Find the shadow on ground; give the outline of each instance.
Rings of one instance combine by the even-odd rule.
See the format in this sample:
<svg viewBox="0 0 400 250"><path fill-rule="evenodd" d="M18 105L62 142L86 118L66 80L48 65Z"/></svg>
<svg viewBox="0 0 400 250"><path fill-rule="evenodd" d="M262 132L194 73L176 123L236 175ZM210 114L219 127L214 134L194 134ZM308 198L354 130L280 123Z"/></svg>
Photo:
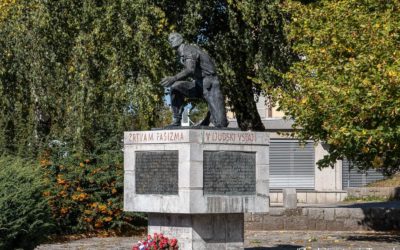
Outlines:
<svg viewBox="0 0 400 250"><path fill-rule="evenodd" d="M346 240L351 241L367 241L376 242L395 243L399 243L400 245L400 235L352 235L354 236L350 236L346 237Z"/></svg>
<svg viewBox="0 0 400 250"><path fill-rule="evenodd" d="M281 244L271 247L255 247L245 248L245 250L296 250L300 248L303 248L303 246L298 245L294 245Z"/></svg>
<svg viewBox="0 0 400 250"><path fill-rule="evenodd" d="M377 202L359 203L344 205L340 205L337 207L352 208L358 208L363 211L364 217L358 224L363 226L366 229L371 229L375 231L393 231L400 232L400 201L391 201L387 202Z"/></svg>

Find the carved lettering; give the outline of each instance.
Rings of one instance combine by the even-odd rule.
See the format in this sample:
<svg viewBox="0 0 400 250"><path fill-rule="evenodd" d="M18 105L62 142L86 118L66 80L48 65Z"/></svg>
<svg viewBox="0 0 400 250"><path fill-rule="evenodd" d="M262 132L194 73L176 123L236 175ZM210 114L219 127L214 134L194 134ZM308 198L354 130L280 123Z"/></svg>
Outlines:
<svg viewBox="0 0 400 250"><path fill-rule="evenodd" d="M211 143L252 143L256 142L256 137L255 133L245 133L225 132L206 132L205 135L205 141Z"/></svg>

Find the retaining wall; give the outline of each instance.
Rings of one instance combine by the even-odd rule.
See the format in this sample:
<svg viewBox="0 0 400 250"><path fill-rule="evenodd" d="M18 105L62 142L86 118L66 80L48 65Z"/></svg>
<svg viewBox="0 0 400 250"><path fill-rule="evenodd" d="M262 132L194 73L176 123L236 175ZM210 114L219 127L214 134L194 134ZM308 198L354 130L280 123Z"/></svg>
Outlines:
<svg viewBox="0 0 400 250"><path fill-rule="evenodd" d="M313 208L299 208L293 209L275 208L271 208L269 213L249 213L245 214L245 230L307 230L330 231L358 231L363 230L386 231L400 231L400 208L382 208L378 207L362 208L340 207L321 208L317 207Z"/></svg>
<svg viewBox="0 0 400 250"><path fill-rule="evenodd" d="M297 190L297 201L298 203L307 204L322 204L337 203L343 201L347 196L347 191L307 191ZM283 193L281 192L274 191L270 191L270 202L274 204L282 204L283 202Z"/></svg>
<svg viewBox="0 0 400 250"><path fill-rule="evenodd" d="M400 187L361 187L357 188L347 188L346 190L349 196L360 198L370 196L387 198L396 199L400 199Z"/></svg>

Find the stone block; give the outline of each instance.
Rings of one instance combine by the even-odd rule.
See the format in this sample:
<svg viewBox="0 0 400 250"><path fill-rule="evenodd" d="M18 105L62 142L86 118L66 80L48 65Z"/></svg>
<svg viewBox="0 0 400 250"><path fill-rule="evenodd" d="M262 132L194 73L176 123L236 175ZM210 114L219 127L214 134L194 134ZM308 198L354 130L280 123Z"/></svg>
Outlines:
<svg viewBox="0 0 400 250"><path fill-rule="evenodd" d="M353 219L345 219L343 223L343 230L350 231L355 231L362 230L364 229L359 220Z"/></svg>
<svg viewBox="0 0 400 250"><path fill-rule="evenodd" d="M317 199L316 203L320 204L324 204L327 203L326 193L324 192L320 192L322 193L315 193L317 194L316 201Z"/></svg>
<svg viewBox="0 0 400 250"><path fill-rule="evenodd" d="M366 209L364 210L360 208L349 208L350 210L350 218L354 219L361 220L365 219L367 213L368 214L370 214L371 210L369 209ZM384 214L380 213L381 210L378 211L373 209L372 210L379 212L377 213L376 214L377 216L381 218L384 218ZM372 217L373 215L374 217L375 213L372 213ZM369 216L371 215L367 215Z"/></svg>
<svg viewBox="0 0 400 250"><path fill-rule="evenodd" d="M323 231L327 230L327 223L326 221L322 219L318 219L317 221L316 219L316 230L319 231Z"/></svg>
<svg viewBox="0 0 400 250"><path fill-rule="evenodd" d="M286 188L284 189L283 190L283 204L285 208L290 208L288 209L297 208L297 196L296 189L294 188Z"/></svg>
<svg viewBox="0 0 400 250"><path fill-rule="evenodd" d="M257 195L268 195L269 191L269 180L258 180L257 179L256 184Z"/></svg>
<svg viewBox="0 0 400 250"><path fill-rule="evenodd" d="M324 220L328 221L332 221L335 220L335 209L333 208L325 208L323 209L324 215Z"/></svg>
<svg viewBox="0 0 400 250"><path fill-rule="evenodd" d="M307 193L303 192L299 192L301 193L297 193L297 202L300 203L307 203Z"/></svg>
<svg viewBox="0 0 400 250"><path fill-rule="evenodd" d="M314 230L318 229L316 227L317 220L313 219L308 219L307 224L307 230Z"/></svg>
<svg viewBox="0 0 400 250"><path fill-rule="evenodd" d="M263 225L262 230L268 231L277 230L284 230L284 217L268 216L270 217L264 217Z"/></svg>
<svg viewBox="0 0 400 250"><path fill-rule="evenodd" d="M264 214L262 213L251 213L252 220L250 221L255 222L262 222L263 220L263 218Z"/></svg>
<svg viewBox="0 0 400 250"><path fill-rule="evenodd" d="M345 227L344 226L344 221L342 220L337 220L333 221L327 222L327 230L330 231L343 231Z"/></svg>
<svg viewBox="0 0 400 250"><path fill-rule="evenodd" d="M350 210L347 208L335 208L335 214L336 218L349 218L350 216Z"/></svg>
<svg viewBox="0 0 400 250"><path fill-rule="evenodd" d="M271 204L272 203L278 203L278 193L275 192L271 193L273 192L269 193L270 197Z"/></svg>
<svg viewBox="0 0 400 250"><path fill-rule="evenodd" d="M284 223L284 229L287 230L307 230L308 226L308 218L300 216L295 216L297 217L286 217Z"/></svg>
<svg viewBox="0 0 400 250"><path fill-rule="evenodd" d="M250 222L254 222L253 217L253 213L245 213L244 216L244 221L245 223Z"/></svg>
<svg viewBox="0 0 400 250"><path fill-rule="evenodd" d="M310 219L323 219L324 217L324 210L320 208L303 208L308 210L308 215Z"/></svg>
<svg viewBox="0 0 400 250"><path fill-rule="evenodd" d="M307 192L306 195L307 202L305 203L310 204L316 204L318 200L317 199L317 193L313 192Z"/></svg>
<svg viewBox="0 0 400 250"><path fill-rule="evenodd" d="M255 231L259 231L263 230L264 224L263 222L249 222L245 224L245 230Z"/></svg>
<svg viewBox="0 0 400 250"><path fill-rule="evenodd" d="M124 148L124 167L125 171L134 171L135 163L135 155L133 146L129 145L126 145Z"/></svg>
<svg viewBox="0 0 400 250"><path fill-rule="evenodd" d="M328 203L336 203L337 201L336 197L336 193L326 193L325 196L326 194L326 198L325 202Z"/></svg>
<svg viewBox="0 0 400 250"><path fill-rule="evenodd" d="M302 208L297 208L293 209L285 209L284 214L289 217L290 216L298 216L302 215Z"/></svg>
<svg viewBox="0 0 400 250"><path fill-rule="evenodd" d="M279 208L273 207L275 208L271 208L269 211L269 215L274 216L281 216L285 213L285 209L283 208Z"/></svg>

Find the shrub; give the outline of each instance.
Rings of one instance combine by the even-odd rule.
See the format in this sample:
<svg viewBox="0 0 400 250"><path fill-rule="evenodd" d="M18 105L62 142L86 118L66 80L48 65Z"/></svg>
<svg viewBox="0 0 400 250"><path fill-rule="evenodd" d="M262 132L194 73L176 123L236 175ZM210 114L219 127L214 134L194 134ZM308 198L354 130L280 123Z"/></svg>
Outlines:
<svg viewBox="0 0 400 250"><path fill-rule="evenodd" d="M145 218L139 214L132 214L124 213L122 204L123 196L123 165L121 159L110 157L106 155L88 158L81 160L77 157L68 157L61 159L50 159L51 157L45 155L40 161L45 173L45 178L49 181L50 188L44 192L45 196L49 197L49 202L60 233L72 233L89 232L111 230L118 234L138 229L146 223Z"/></svg>
<svg viewBox="0 0 400 250"><path fill-rule="evenodd" d="M32 249L49 234L54 230L54 224L51 218L47 200L41 195L45 187L38 164L18 158L4 157L0 157L0 249L10 249L17 248Z"/></svg>

